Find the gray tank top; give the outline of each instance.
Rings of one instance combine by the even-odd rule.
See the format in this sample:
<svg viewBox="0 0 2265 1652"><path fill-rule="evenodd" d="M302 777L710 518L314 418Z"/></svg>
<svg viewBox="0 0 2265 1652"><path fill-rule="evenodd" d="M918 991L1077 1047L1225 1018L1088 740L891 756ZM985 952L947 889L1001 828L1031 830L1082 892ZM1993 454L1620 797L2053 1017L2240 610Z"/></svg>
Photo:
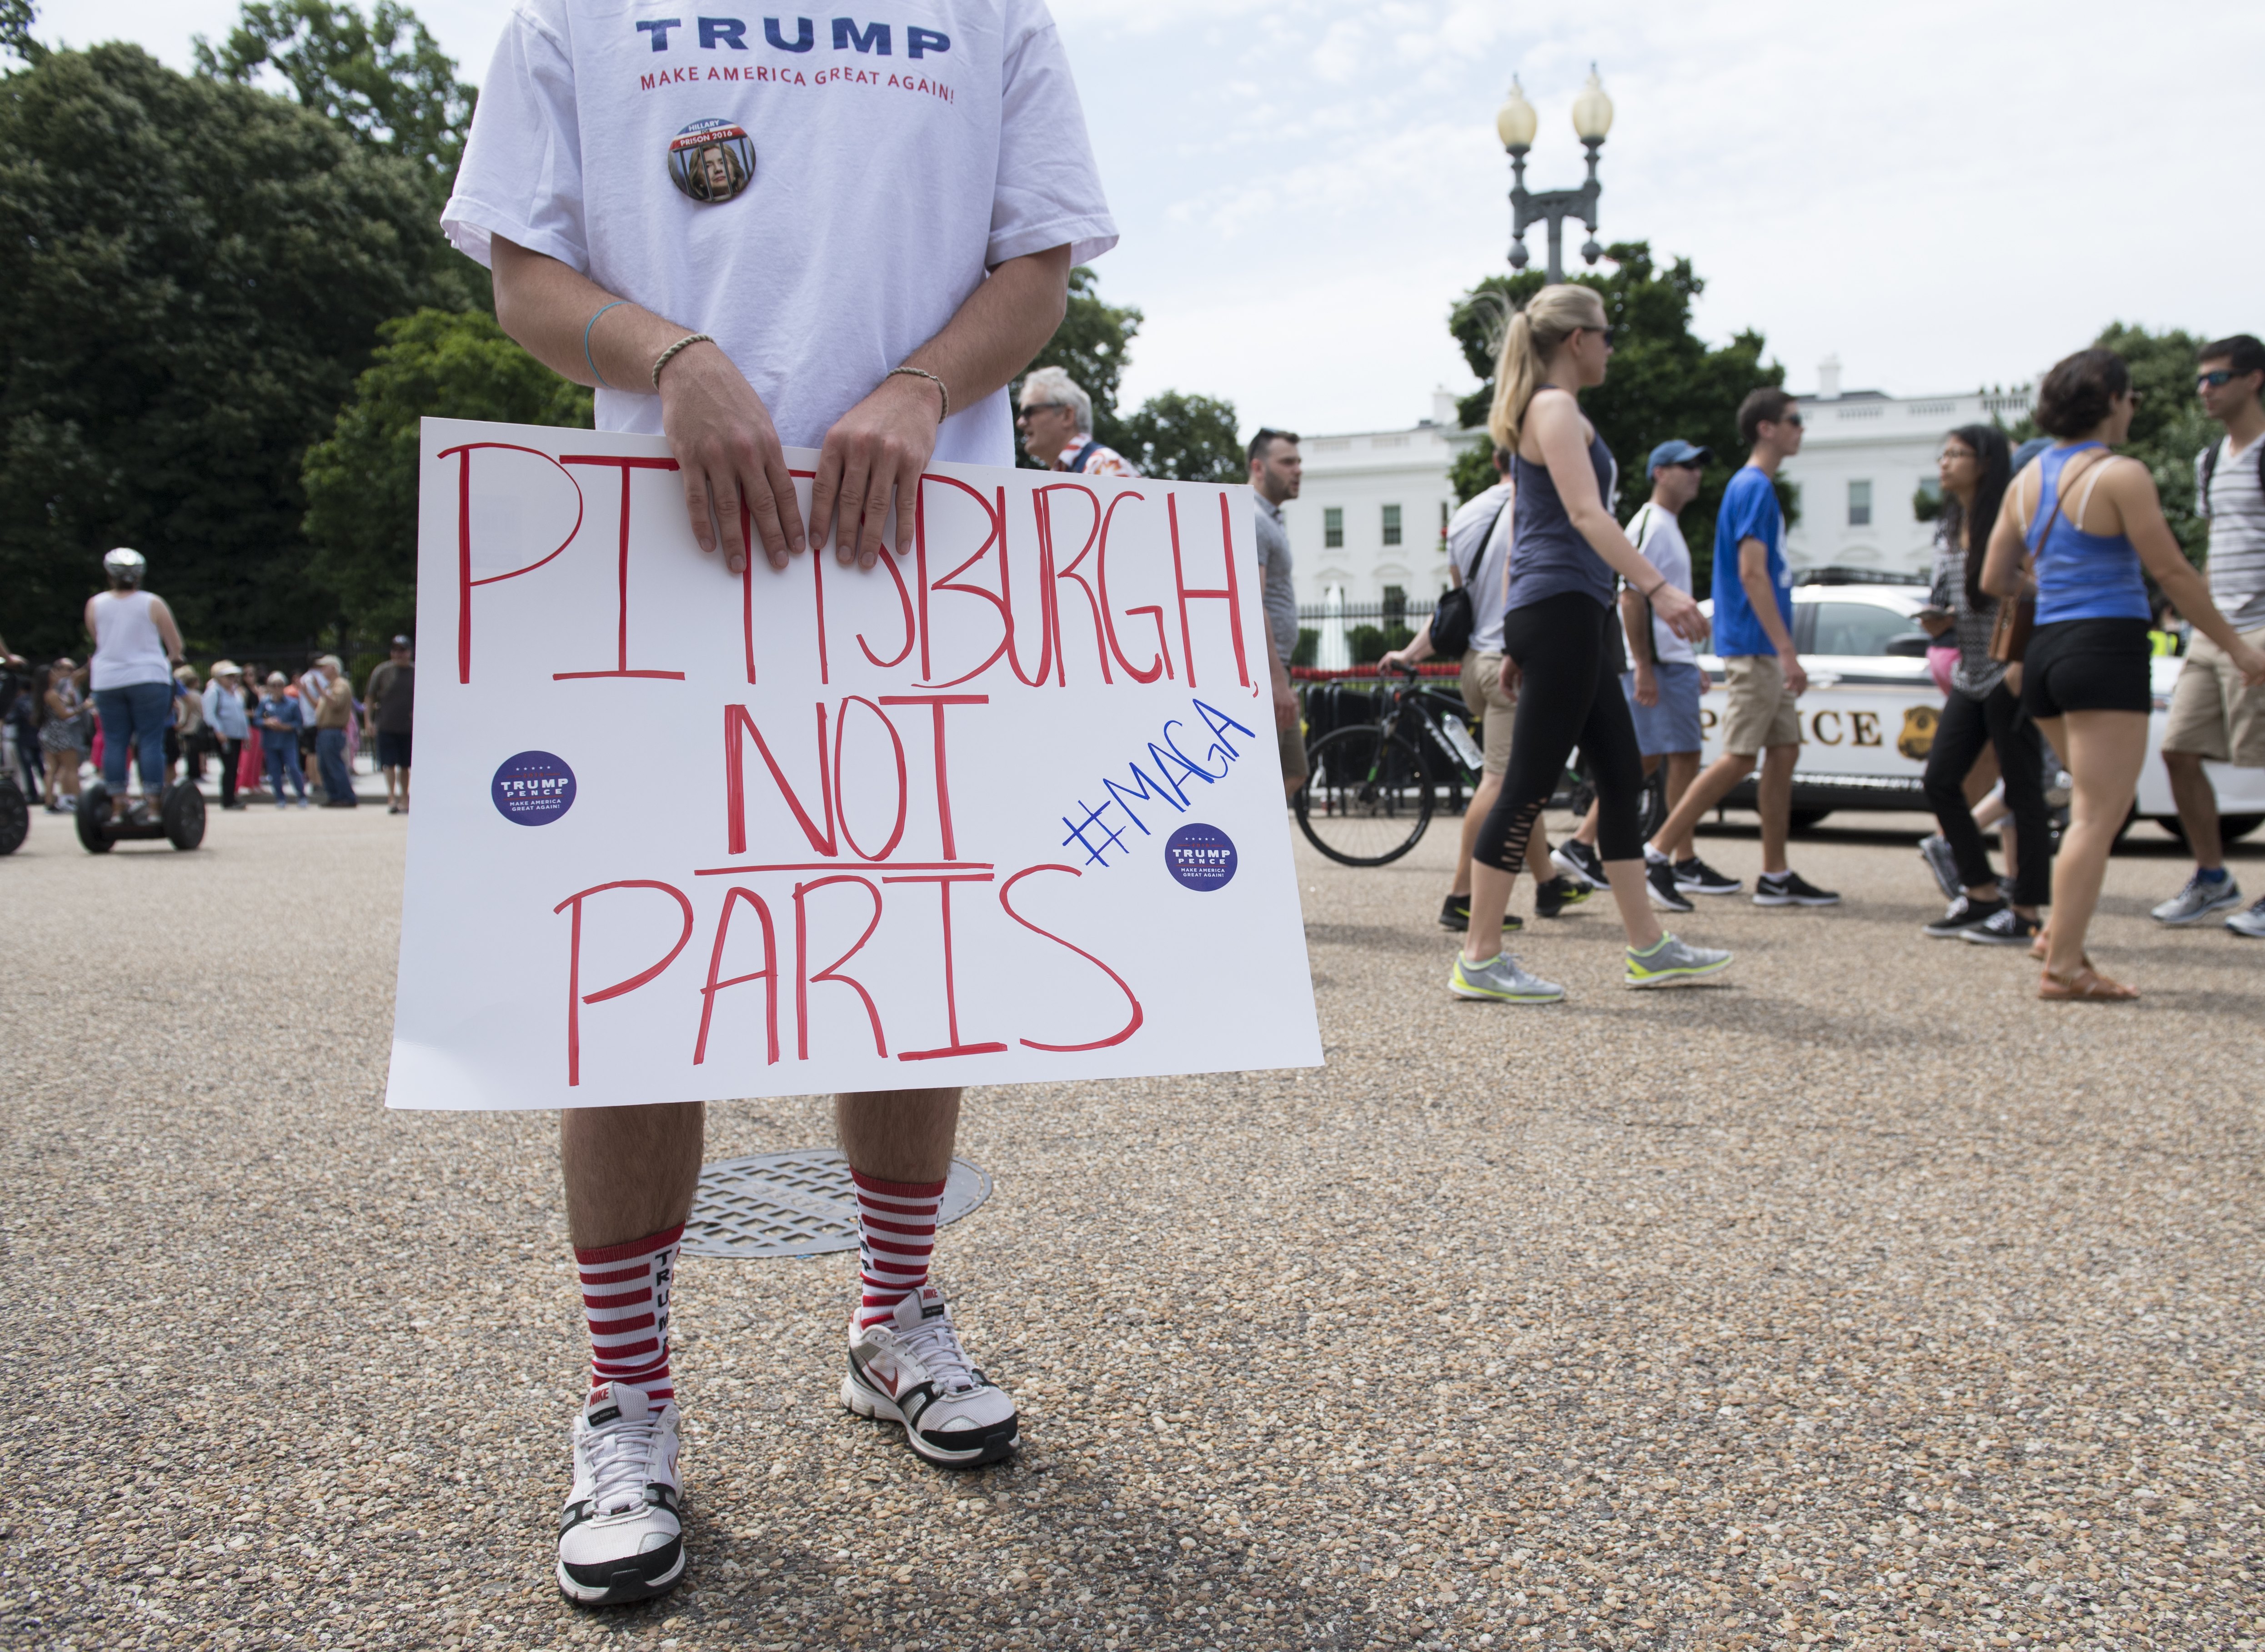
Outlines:
<svg viewBox="0 0 2265 1652"><path fill-rule="evenodd" d="M1608 609L1615 600L1616 576L1572 523L1547 465L1532 463L1513 454L1513 477L1517 488L1508 608L1515 610L1568 592L1581 592ZM1600 435L1593 437L1589 450L1600 499L1609 513L1616 492L1618 466Z"/></svg>

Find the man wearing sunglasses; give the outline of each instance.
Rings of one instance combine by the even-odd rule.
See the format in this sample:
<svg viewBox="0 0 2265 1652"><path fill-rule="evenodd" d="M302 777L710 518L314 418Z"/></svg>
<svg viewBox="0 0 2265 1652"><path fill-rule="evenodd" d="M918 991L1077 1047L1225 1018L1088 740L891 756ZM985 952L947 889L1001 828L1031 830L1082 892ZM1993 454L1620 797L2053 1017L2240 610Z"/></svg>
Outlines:
<svg viewBox="0 0 2265 1652"><path fill-rule="evenodd" d="M1667 850L1687 843L1700 819L1761 763L1756 804L1761 825L1763 866L1752 899L1755 905L1818 906L1839 904L1839 894L1814 887L1790 870L1787 857L1792 782L1801 739L1795 702L1808 684L1792 639L1791 576L1783 557L1784 519L1773 487L1778 470L1802 446L1803 426L1794 396L1767 385L1748 394L1737 415L1740 436L1751 444L1749 460L1728 485L1717 516L1713 571L1714 628L1716 649L1724 664L1728 705L1721 724L1724 753L1693 782L1646 848L1647 864L1673 865Z"/></svg>
<svg viewBox="0 0 2265 1652"><path fill-rule="evenodd" d="M2247 641L2265 646L2265 345L2251 335L2238 335L2204 346L2198 353L2197 390L2206 413L2225 426L2225 435L2197 456L2197 513L2210 523L2206 569L2213 602ZM2152 909L2156 920L2174 926L2192 923L2240 906L2240 891L2225 864L2217 796L2203 763L2210 761L2265 768L2265 688L2248 688L2225 652L2197 632L2172 696L2161 751L2185 838L2195 852L2197 868L2180 893ZM2225 919L2225 927L2240 935L2265 939L2265 898Z"/></svg>

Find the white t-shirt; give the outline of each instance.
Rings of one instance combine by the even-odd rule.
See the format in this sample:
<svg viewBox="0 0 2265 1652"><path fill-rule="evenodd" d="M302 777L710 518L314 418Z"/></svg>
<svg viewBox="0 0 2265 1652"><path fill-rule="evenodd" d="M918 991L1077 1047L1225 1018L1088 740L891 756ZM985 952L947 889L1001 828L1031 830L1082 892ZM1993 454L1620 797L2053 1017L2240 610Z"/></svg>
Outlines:
<svg viewBox="0 0 2265 1652"><path fill-rule="evenodd" d="M1502 652L1507 604L1503 572L1511 543L1514 512L1505 507L1514 493L1511 483L1500 482L1464 503L1450 520L1446 542L1450 560L1461 573L1473 601L1474 626L1469 648L1474 652Z"/></svg>
<svg viewBox="0 0 2265 1652"><path fill-rule="evenodd" d="M1645 559L1673 586L1689 594L1693 589L1692 556L1675 517L1648 500L1629 520L1626 532ZM1692 644L1673 632L1654 615L1651 623L1654 641L1654 658L1657 663L1695 663L1696 655Z"/></svg>
<svg viewBox="0 0 2265 1652"><path fill-rule="evenodd" d="M878 16L766 18L757 8L735 17L614 0L515 0L487 76L442 228L456 248L487 264L492 235L557 258L615 294L717 340L766 403L784 445L817 448L830 426L942 327L998 263L1067 244L1077 263L1099 256L1118 239L1103 194L1067 60L1043 0L894 0ZM1013 421L1004 389L944 421L934 455L941 461L1012 463ZM600 429L659 433L660 402L644 382L596 392Z"/></svg>

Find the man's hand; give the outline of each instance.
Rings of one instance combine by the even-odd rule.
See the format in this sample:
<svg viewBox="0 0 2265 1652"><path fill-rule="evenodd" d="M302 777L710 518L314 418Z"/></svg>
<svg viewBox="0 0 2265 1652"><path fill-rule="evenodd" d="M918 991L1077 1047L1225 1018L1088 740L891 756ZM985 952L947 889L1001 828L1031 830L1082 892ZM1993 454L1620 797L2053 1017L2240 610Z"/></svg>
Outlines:
<svg viewBox="0 0 2265 1652"><path fill-rule="evenodd" d="M889 377L839 419L825 436L812 492L812 527L821 545L829 522L839 513L838 560L871 570L884 544L884 527L893 493L898 513L897 550L901 557L912 551L920 478L934 451L942 413L942 389L923 377L899 374Z"/></svg>
<svg viewBox="0 0 2265 1652"><path fill-rule="evenodd" d="M1797 698L1804 693L1809 686L1809 680L1797 656L1788 651L1781 656L1782 661L1785 684L1788 693Z"/></svg>
<svg viewBox="0 0 2265 1652"><path fill-rule="evenodd" d="M1649 662L1636 664L1634 669L1634 688L1636 703L1646 708L1657 706L1658 700L1658 688L1657 678Z"/></svg>
<svg viewBox="0 0 2265 1652"><path fill-rule="evenodd" d="M2241 673L2246 685L2253 688L2265 684L2265 652L2242 640L2239 651L2231 653L2232 661Z"/></svg>
<svg viewBox="0 0 2265 1652"><path fill-rule="evenodd" d="M1522 670L1515 660L1506 653L1502 658L1498 675L1499 683L1505 698L1516 699L1522 677Z"/></svg>
<svg viewBox="0 0 2265 1652"><path fill-rule="evenodd" d="M1285 681L1277 681L1272 696L1275 718L1278 730L1293 730L1299 726L1300 720L1300 708L1293 689Z"/></svg>
<svg viewBox="0 0 2265 1652"><path fill-rule="evenodd" d="M741 510L747 508L772 567L783 570L790 556L805 549L803 525L776 430L759 396L718 346L701 343L682 351L663 368L660 387L664 430L681 469L693 534L703 552L715 552L720 541L729 571L741 572L751 550L742 534Z"/></svg>

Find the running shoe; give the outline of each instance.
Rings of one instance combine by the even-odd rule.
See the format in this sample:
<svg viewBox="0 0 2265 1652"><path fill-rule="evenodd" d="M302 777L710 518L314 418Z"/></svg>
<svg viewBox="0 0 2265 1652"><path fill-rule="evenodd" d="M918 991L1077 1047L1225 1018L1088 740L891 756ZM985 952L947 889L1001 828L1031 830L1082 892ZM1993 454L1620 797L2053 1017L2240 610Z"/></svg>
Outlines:
<svg viewBox="0 0 2265 1652"><path fill-rule="evenodd" d="M685 1572L676 1406L670 1401L653 1407L641 1387L612 1382L591 1393L572 1427L573 1484L560 1520L556 1578L562 1593L580 1605L612 1605L645 1599L674 1590Z"/></svg>
<svg viewBox="0 0 2265 1652"><path fill-rule="evenodd" d="M1450 991L1460 998L1521 1003L1547 1003L1561 1001L1565 995L1562 986L1530 974L1506 951L1480 965L1469 963L1459 953L1451 973Z"/></svg>
<svg viewBox="0 0 2265 1652"><path fill-rule="evenodd" d="M947 1467L969 1468L1003 1459L1018 1442L1018 1415L1013 1401L970 1362L953 1328L945 1299L933 1286L924 1286L900 1299L890 1318L849 1333L848 1368L841 1391L842 1404L858 1415L901 1423L907 1445L928 1461Z"/></svg>
<svg viewBox="0 0 2265 1652"><path fill-rule="evenodd" d="M2250 937L2265 938L2265 898L2261 898L2248 908L2225 920L2225 927L2234 933Z"/></svg>
<svg viewBox="0 0 2265 1652"><path fill-rule="evenodd" d="M2012 909L2006 900L1981 900L1961 892L1954 898L1943 917L1924 927L1924 933L1933 938L1957 938L1966 930L1982 924Z"/></svg>
<svg viewBox="0 0 2265 1652"><path fill-rule="evenodd" d="M1534 899L1536 915L1542 918L1556 918L1566 906L1577 906L1589 899L1592 891L1589 886L1567 877L1560 876L1550 879L1537 881Z"/></svg>
<svg viewBox="0 0 2265 1652"><path fill-rule="evenodd" d="M1470 896L1452 894L1444 902L1439 920L1442 928L1457 932L1466 932L1469 927ZM1501 925L1504 933L1522 930L1523 920L1516 914L1505 913Z"/></svg>
<svg viewBox="0 0 2265 1652"><path fill-rule="evenodd" d="M2151 914L2157 921L2167 925L2186 925L2240 905L2241 899L2238 883L2230 874L2215 882L2204 881L2197 872L2175 897L2153 907Z"/></svg>
<svg viewBox="0 0 2265 1652"><path fill-rule="evenodd" d="M1744 886L1743 880L1723 874L1694 855L1687 860L1675 862L1672 867L1675 887L1683 893L1713 896L1729 895L1742 891Z"/></svg>
<svg viewBox="0 0 2265 1652"><path fill-rule="evenodd" d="M1551 862L1565 877L1586 888L1606 887L1607 880L1599 854L1594 846L1573 838L1551 850Z"/></svg>
<svg viewBox="0 0 2265 1652"><path fill-rule="evenodd" d="M1628 988L1666 988L1693 985L1726 971L1734 957L1730 950L1694 947L1668 932L1650 950L1640 952L1631 946L1626 950L1627 968L1624 981Z"/></svg>
<svg viewBox="0 0 2265 1652"><path fill-rule="evenodd" d="M1645 869L1649 896L1652 906L1662 910L1678 913L1688 913L1694 910L1693 905L1679 888L1673 868L1664 859L1647 861Z"/></svg>
<svg viewBox="0 0 2265 1652"><path fill-rule="evenodd" d="M1841 897L1836 892L1824 891L1810 885L1795 872L1790 870L1779 874L1763 874L1758 879L1752 903L1758 906L1823 906L1839 904Z"/></svg>
<svg viewBox="0 0 2265 1652"><path fill-rule="evenodd" d="M1961 938L1972 943L1998 946L2029 946L2042 935L2042 926L2038 921L2022 916L2007 904L1983 922L1970 927L1963 932Z"/></svg>
<svg viewBox="0 0 2265 1652"><path fill-rule="evenodd" d="M1955 901L1961 895L1963 888L1956 863L1955 853L1948 839L1939 833L1922 839L1919 845L1919 851L1947 899Z"/></svg>

